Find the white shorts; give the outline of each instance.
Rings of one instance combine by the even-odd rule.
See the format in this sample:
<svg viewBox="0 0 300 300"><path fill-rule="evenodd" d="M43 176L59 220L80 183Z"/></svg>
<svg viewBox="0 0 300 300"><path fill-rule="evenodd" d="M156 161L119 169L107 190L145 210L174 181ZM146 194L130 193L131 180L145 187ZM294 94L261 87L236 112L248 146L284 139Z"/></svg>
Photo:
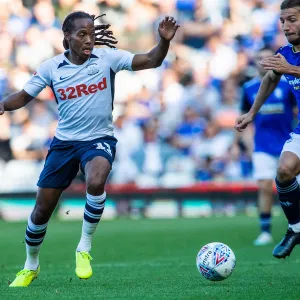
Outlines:
<svg viewBox="0 0 300 300"><path fill-rule="evenodd" d="M290 132L290 139L287 140L284 145L282 151L282 153L287 151L290 152L291 152L298 156L299 160L300 158L300 135L292 132L291 134Z"/></svg>
<svg viewBox="0 0 300 300"><path fill-rule="evenodd" d="M253 166L253 175L254 179L258 180L271 179L275 179L276 175L277 167L279 159L279 157L275 156L262 152L254 152L252 156Z"/></svg>

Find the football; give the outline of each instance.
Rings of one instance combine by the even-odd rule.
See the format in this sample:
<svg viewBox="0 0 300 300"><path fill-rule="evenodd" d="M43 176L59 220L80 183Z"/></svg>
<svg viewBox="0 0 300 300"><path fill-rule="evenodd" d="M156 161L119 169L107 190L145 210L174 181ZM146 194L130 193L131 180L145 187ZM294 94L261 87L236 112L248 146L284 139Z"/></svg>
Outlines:
<svg viewBox="0 0 300 300"><path fill-rule="evenodd" d="M204 277L209 280L214 281L220 281L225 279L229 277L232 273L235 267L236 263L236 259L234 254L230 247L223 243L217 242L206 244L206 245L202 247L198 253L196 258L196 262L197 268L202 275Z"/></svg>

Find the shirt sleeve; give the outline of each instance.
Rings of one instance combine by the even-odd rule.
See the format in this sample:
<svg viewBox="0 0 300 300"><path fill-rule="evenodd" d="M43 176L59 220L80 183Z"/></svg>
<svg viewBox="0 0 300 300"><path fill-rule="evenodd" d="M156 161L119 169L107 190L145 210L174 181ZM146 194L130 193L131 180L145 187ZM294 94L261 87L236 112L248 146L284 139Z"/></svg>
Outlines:
<svg viewBox="0 0 300 300"><path fill-rule="evenodd" d="M240 108L242 113L247 113L251 108L251 104L249 103L245 88L244 86L242 89L242 92L241 103Z"/></svg>
<svg viewBox="0 0 300 300"><path fill-rule="evenodd" d="M46 62L42 63L34 73L29 81L25 84L24 89L28 94L34 97L38 96L38 95L46 86L50 86L51 84L50 71L49 61L44 61Z"/></svg>
<svg viewBox="0 0 300 300"><path fill-rule="evenodd" d="M133 53L123 50L114 49L110 49L109 52L109 56L111 67L114 72L118 72L122 70L127 70L132 71L132 62L134 55Z"/></svg>
<svg viewBox="0 0 300 300"><path fill-rule="evenodd" d="M282 52L283 47L281 47L275 52L274 56L275 55Z"/></svg>

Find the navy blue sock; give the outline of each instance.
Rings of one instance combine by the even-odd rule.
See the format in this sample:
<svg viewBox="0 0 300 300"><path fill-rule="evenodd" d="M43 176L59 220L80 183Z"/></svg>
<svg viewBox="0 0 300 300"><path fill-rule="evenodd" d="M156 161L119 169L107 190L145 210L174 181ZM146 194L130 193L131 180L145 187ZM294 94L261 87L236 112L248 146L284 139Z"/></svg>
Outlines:
<svg viewBox="0 0 300 300"><path fill-rule="evenodd" d="M279 196L279 200L282 208L285 214L289 224L292 225L300 222L300 213L299 208L300 192L299 185L296 179L296 178L288 182L284 183L280 183L277 178L275 180L277 189Z"/></svg>
<svg viewBox="0 0 300 300"><path fill-rule="evenodd" d="M259 218L260 220L261 233L262 232L266 232L270 233L271 231L271 213L261 213Z"/></svg>

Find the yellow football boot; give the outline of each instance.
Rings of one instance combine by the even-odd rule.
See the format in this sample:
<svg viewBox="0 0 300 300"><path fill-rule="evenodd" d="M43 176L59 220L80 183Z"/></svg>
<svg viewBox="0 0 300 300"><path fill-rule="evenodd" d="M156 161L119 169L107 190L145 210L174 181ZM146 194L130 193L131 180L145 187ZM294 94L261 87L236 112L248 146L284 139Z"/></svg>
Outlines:
<svg viewBox="0 0 300 300"><path fill-rule="evenodd" d="M77 252L76 250L76 269L75 271L78 278L83 279L87 279L91 277L92 275L92 270L90 262L92 259L91 255L87 252L81 251L83 252Z"/></svg>
<svg viewBox="0 0 300 300"><path fill-rule="evenodd" d="M35 270L30 270L24 269L18 272L15 279L9 286L10 287L26 287L35 279L36 279L40 271L40 266L34 271Z"/></svg>

